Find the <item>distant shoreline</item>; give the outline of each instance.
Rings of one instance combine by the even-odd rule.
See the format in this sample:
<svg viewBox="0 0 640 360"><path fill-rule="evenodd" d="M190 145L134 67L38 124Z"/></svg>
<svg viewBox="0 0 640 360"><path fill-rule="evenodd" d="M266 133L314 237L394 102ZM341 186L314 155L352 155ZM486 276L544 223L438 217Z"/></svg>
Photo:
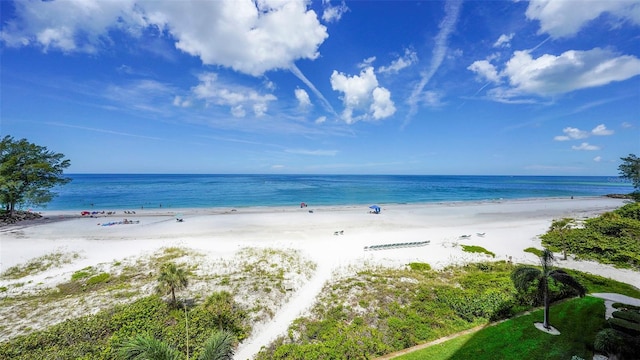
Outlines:
<svg viewBox="0 0 640 360"><path fill-rule="evenodd" d="M350 210L358 208L368 211L371 203L324 205L307 204L303 209L299 204L293 204L289 206L239 206L235 207L225 206L191 207L174 208L170 207L152 207L136 208L132 207L112 209L108 208L100 209L84 208L57 210L40 209L31 211L40 214L44 217L49 216L57 216L84 217L79 214L84 211L99 212L93 217L134 216L173 216L177 214L192 215L212 215L242 213L296 212L323 211L333 211ZM376 203L382 208L390 206L395 207L408 207L417 206L421 207L456 206L509 203L522 203L542 201L604 199L602 198L621 199L629 198L621 194L617 196L611 196L612 194L597 196L590 196L560 197L556 196L483 200L465 200L403 203ZM109 211L116 214L108 215ZM131 211L128 215L125 211Z"/></svg>

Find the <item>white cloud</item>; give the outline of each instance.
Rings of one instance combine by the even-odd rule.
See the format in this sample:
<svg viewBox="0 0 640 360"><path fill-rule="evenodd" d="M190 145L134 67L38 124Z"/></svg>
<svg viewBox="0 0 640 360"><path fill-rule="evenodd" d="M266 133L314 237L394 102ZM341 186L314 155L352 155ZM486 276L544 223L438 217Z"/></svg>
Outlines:
<svg viewBox="0 0 640 360"><path fill-rule="evenodd" d="M577 146L572 146L573 151L574 150L578 150L591 151L600 150L600 147L593 145L588 144L590 143L584 142Z"/></svg>
<svg viewBox="0 0 640 360"><path fill-rule="evenodd" d="M397 73L401 70L412 65L418 61L417 53L410 49L405 49L405 52L403 56L393 60L389 66L382 66L378 68L378 73L386 73L393 74Z"/></svg>
<svg viewBox="0 0 640 360"><path fill-rule="evenodd" d="M58 49L64 52L71 52L76 51L93 53L108 40L108 31L119 27L126 23L132 34L141 25L139 17L134 14L134 0L115 0L111 1L89 0L76 0L74 1L19 1L13 2L17 17L6 22L0 34L0 38L9 46L19 46L38 45L45 51L52 49Z"/></svg>
<svg viewBox="0 0 640 360"><path fill-rule="evenodd" d="M601 156L597 156L593 158L593 161L596 162L601 162L602 158Z"/></svg>
<svg viewBox="0 0 640 360"><path fill-rule="evenodd" d="M396 110L393 102L390 97L390 93L387 89L378 86L377 78L372 67L368 67L360 71L359 75L349 76L334 70L331 76L330 80L333 90L343 92L342 98L345 108L341 116L346 123L351 124L360 120L367 120L372 118L377 120L388 117L394 114ZM353 117L354 111L358 111L360 115Z"/></svg>
<svg viewBox="0 0 640 360"><path fill-rule="evenodd" d="M622 128L631 128L634 126L630 123L628 122L624 122L621 124Z"/></svg>
<svg viewBox="0 0 640 360"><path fill-rule="evenodd" d="M554 137L554 140L559 141L564 141L582 139L588 138L590 135L601 136L613 135L614 131L607 129L604 124L600 124L595 127L591 132L572 127L567 127L563 129L563 133L566 135L562 135Z"/></svg>
<svg viewBox="0 0 640 360"><path fill-rule="evenodd" d="M0 37L8 46L21 46L38 43L44 50L55 49L66 51L95 52L110 42L109 31L120 29L133 36L139 35L144 27L155 27L167 32L175 41L175 46L184 52L200 58L204 64L224 66L246 74L258 76L269 70L287 69L298 59L315 59L318 55L318 48L328 36L326 27L320 23L315 11L307 9L308 2L298 0L267 0L185 1L83 0L62 1L20 1L15 3L17 18L6 23Z"/></svg>
<svg viewBox="0 0 640 360"><path fill-rule="evenodd" d="M273 94L260 94L254 90L249 88L235 85L227 84L218 79L217 73L204 73L198 76L200 83L191 89L193 95L197 98L205 101L208 105L212 104L220 106L229 106L234 117L244 117L246 114L246 107L250 108L256 116L261 116L265 114L268 109L268 103L277 99Z"/></svg>
<svg viewBox="0 0 640 360"><path fill-rule="evenodd" d="M531 0L526 11L526 17L530 20L540 20L540 28L538 34L547 33L553 38L570 37L579 32L582 27L590 21L595 19L604 13L606 13L615 18L622 21L628 21L636 25L640 24L640 3L636 1L600 0L592 0L587 2L579 3L574 0Z"/></svg>
<svg viewBox="0 0 640 360"><path fill-rule="evenodd" d="M323 0L324 11L323 12L322 19L326 22L330 23L331 22L336 22L340 20L343 14L349 11L349 9L343 0L340 5L334 6L331 5L330 0Z"/></svg>
<svg viewBox="0 0 640 360"><path fill-rule="evenodd" d="M422 98L421 94L425 87L442 63L448 50L448 40L449 36L454 29L457 22L462 5L462 1L456 0L448 0L445 4L445 16L439 26L439 31L434 40L435 44L430 64L428 70L422 74L420 82L414 88L408 100L409 106L408 118L412 117L416 113L419 102Z"/></svg>
<svg viewBox="0 0 640 360"><path fill-rule="evenodd" d="M614 131L612 130L607 129L605 125L603 124L601 124L592 129L591 133L594 135L599 136L605 136L614 134Z"/></svg>
<svg viewBox="0 0 640 360"><path fill-rule="evenodd" d="M321 124L324 123L327 119L327 117L325 116L321 116L319 117L315 120L316 125L317 124Z"/></svg>
<svg viewBox="0 0 640 360"><path fill-rule="evenodd" d="M493 47L507 47L507 48L511 46L510 43L515 34L512 33L508 35L504 34L503 33L493 45Z"/></svg>
<svg viewBox="0 0 640 360"><path fill-rule="evenodd" d="M296 149L288 149L284 151L288 153L289 153L305 155L320 156L334 156L339 152L336 150L318 150Z"/></svg>
<svg viewBox="0 0 640 360"><path fill-rule="evenodd" d="M520 91L542 95L550 95L569 92L574 90L605 85L612 82L625 80L640 74L640 59L629 55L618 56L610 51L597 48L586 51L569 50L558 56L546 54L534 60L527 51L516 51L513 56L507 63L503 72L509 79L510 84Z"/></svg>
<svg viewBox="0 0 640 360"><path fill-rule="evenodd" d="M294 92L299 104L299 107L304 109L305 108L306 108L312 105L311 104L310 98L308 94L304 89L296 88Z"/></svg>
<svg viewBox="0 0 640 360"><path fill-rule="evenodd" d="M580 130L579 128L567 127L562 130L565 135L555 137L554 140L559 141L563 141L588 138L589 134L587 131Z"/></svg>
<svg viewBox="0 0 640 360"><path fill-rule="evenodd" d="M424 94L423 102L426 106L431 107L439 107L443 105L442 99L443 95L442 93L435 91L425 91Z"/></svg>
<svg viewBox="0 0 640 360"><path fill-rule="evenodd" d="M471 64L467 69L474 72L479 75L486 80L495 83L500 83L500 77L497 70L494 65L492 65L489 61L485 60L478 60Z"/></svg>
<svg viewBox="0 0 640 360"><path fill-rule="evenodd" d="M392 100L390 92L386 88L380 87L376 87L373 91L373 101L370 108L373 118L377 120L389 117L395 113L396 109Z"/></svg>
<svg viewBox="0 0 640 360"><path fill-rule="evenodd" d="M613 82L622 81L640 75L640 59L631 55L619 55L607 49L595 48L591 50L581 51L573 50L567 51L558 56L546 54L534 59L528 51L515 51L512 57L505 65L503 70L497 73L497 78L507 78L510 86L491 89L489 93L496 101L507 100L512 100L517 97L527 95L551 96L570 92L582 89L606 85ZM490 81L496 81L496 68L485 60L473 62L468 68Z"/></svg>

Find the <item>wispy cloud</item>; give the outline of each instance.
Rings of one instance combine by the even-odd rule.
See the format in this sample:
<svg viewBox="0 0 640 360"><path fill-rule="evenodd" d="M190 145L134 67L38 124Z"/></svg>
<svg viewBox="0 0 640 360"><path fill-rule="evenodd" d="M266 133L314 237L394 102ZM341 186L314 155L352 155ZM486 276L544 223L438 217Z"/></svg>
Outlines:
<svg viewBox="0 0 640 360"><path fill-rule="evenodd" d="M448 40L449 36L454 29L459 16L460 10L462 6L462 1L458 0L451 0L446 2L445 7L445 11L446 15L440 24L440 30L435 39L435 45L429 67L426 72L422 73L421 80L414 88L408 100L410 108L404 126L416 114L419 104L423 97L421 95L425 87L441 65L444 59L448 49Z"/></svg>
<svg viewBox="0 0 640 360"><path fill-rule="evenodd" d="M338 151L336 150L323 150L317 149L319 150L297 149L286 149L285 152L295 154L305 155L320 156L333 156L337 155Z"/></svg>
<svg viewBox="0 0 640 360"><path fill-rule="evenodd" d="M295 64L290 64L289 70L299 79L308 86L315 95L319 98L321 103L326 110L334 116L338 117L338 115L335 111L331 105L318 89L314 85L299 69Z"/></svg>
<svg viewBox="0 0 640 360"><path fill-rule="evenodd" d="M158 137L154 137L143 135L134 134L117 131L110 130L76 125L67 124L56 122L44 122L42 123L51 126L71 128L89 131L108 134L122 136L147 139L156 140L165 140Z"/></svg>

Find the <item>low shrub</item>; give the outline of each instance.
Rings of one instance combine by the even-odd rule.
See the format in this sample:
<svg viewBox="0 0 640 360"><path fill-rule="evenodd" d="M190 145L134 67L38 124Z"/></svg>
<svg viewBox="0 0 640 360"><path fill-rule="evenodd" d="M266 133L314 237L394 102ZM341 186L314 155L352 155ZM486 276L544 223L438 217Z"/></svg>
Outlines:
<svg viewBox="0 0 640 360"><path fill-rule="evenodd" d="M612 306L617 309L625 309L632 310L640 312L640 306L637 306L620 303L616 303L612 304Z"/></svg>
<svg viewBox="0 0 640 360"><path fill-rule="evenodd" d="M100 274L92 277L87 280L86 285L88 286L102 283L106 283L109 282L111 276L107 273L102 273Z"/></svg>
<svg viewBox="0 0 640 360"><path fill-rule="evenodd" d="M461 245L463 250L463 251L473 253L483 253L490 256L495 258L495 253L489 251L482 247L473 245Z"/></svg>
<svg viewBox="0 0 640 360"><path fill-rule="evenodd" d="M431 266L427 263L409 263L408 265L412 271L429 271L431 270Z"/></svg>
<svg viewBox="0 0 640 360"><path fill-rule="evenodd" d="M640 312L635 311L623 310L621 311L616 311L612 313L613 317L625 320L636 323L640 323Z"/></svg>
<svg viewBox="0 0 640 360"><path fill-rule="evenodd" d="M640 324L626 320L614 317L609 319L608 318L608 322L611 326L613 328L629 335L634 336L640 336Z"/></svg>

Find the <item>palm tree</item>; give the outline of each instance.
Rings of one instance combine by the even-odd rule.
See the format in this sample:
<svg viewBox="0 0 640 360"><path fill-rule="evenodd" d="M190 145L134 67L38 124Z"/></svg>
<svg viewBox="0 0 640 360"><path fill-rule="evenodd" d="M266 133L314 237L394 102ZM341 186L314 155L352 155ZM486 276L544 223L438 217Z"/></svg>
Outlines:
<svg viewBox="0 0 640 360"><path fill-rule="evenodd" d="M157 339L147 334L142 335L138 335L122 343L118 348L118 359L127 360L180 360L181 355L178 351L172 348L166 343Z"/></svg>
<svg viewBox="0 0 640 360"><path fill-rule="evenodd" d="M187 273L183 268L179 268L173 263L165 263L161 268L160 274L158 278L158 282L159 282L157 290L161 293L166 294L170 293L172 296L172 303L175 304L177 303L175 293L175 291L184 288L186 288L188 284Z"/></svg>
<svg viewBox="0 0 640 360"><path fill-rule="evenodd" d="M527 289L535 282L537 282L537 294L544 299L544 320L543 325L545 329L550 329L549 320L549 309L550 305L549 292L549 282L552 280L566 285L576 290L581 297L585 295L586 291L585 287L581 285L578 281L561 269L553 269L552 264L554 257L552 252L545 248L540 258L542 269L534 267L526 266L516 268L511 274L511 278L515 286L518 291L523 291Z"/></svg>
<svg viewBox="0 0 640 360"><path fill-rule="evenodd" d="M178 360L183 357L181 353L164 342L156 339L148 334L135 336L135 337L125 341L118 346L117 358L123 360ZM204 348L198 359L201 360L232 360L234 351L233 346L235 340L232 333L225 331L215 331L204 344Z"/></svg>

